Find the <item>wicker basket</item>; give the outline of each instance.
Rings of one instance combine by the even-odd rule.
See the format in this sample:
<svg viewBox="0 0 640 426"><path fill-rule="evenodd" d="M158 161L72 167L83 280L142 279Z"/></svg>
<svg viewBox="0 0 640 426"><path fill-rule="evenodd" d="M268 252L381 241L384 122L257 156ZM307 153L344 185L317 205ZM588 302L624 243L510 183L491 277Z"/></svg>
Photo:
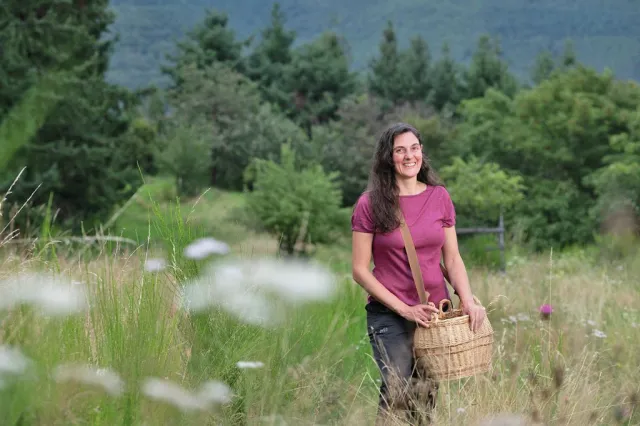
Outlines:
<svg viewBox="0 0 640 426"><path fill-rule="evenodd" d="M494 336L494 332L489 320L485 317L479 330L472 332L469 326L469 316L462 313L462 309L453 309L450 300L443 300L440 304L440 314L434 314L434 318L429 328L417 327L414 336L414 351L417 363L422 368L426 368L429 374L440 380L453 380L488 372L491 366ZM448 303L449 309L444 312L444 308ZM473 296L477 304L481 303Z"/></svg>
<svg viewBox="0 0 640 426"><path fill-rule="evenodd" d="M493 329L486 315L479 330L472 332L469 325L469 316L463 314L463 308L454 309L450 300L446 299L440 302L439 313L434 313L430 328L417 327L414 336L414 353L418 367L424 370L432 377L438 380L449 380L467 377L483 373L489 370L491 365L493 346ZM399 213L400 229L405 246L409 264L421 304L427 304L429 296L425 289L415 247L408 227L401 213ZM447 269L441 263L440 267L445 280L450 282ZM480 300L473 296L475 302L481 306ZM449 309L444 310L445 305L449 305Z"/></svg>

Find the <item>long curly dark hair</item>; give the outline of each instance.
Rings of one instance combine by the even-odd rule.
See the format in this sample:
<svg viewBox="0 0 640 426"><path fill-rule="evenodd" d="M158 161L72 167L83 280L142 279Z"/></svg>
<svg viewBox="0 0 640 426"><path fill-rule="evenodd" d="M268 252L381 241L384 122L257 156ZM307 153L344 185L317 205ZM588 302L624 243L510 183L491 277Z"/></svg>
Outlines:
<svg viewBox="0 0 640 426"><path fill-rule="evenodd" d="M382 233L388 233L399 227L400 223L397 214L399 207L399 189L396 183L396 174L393 159L394 140L396 136L409 132L413 133L422 145L422 139L417 129L407 123L395 123L382 132L379 138L373 160L372 168L370 173L368 189L371 208L376 231ZM431 186L443 186L442 182L431 166L428 158L423 152L422 164L417 176L418 181Z"/></svg>

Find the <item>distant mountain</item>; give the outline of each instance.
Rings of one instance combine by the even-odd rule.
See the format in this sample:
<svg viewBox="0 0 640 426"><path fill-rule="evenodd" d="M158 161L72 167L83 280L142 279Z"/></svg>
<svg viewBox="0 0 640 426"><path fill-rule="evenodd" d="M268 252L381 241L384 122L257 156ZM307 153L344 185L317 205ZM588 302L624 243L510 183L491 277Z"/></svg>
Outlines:
<svg viewBox="0 0 640 426"><path fill-rule="evenodd" d="M326 29L334 29L344 35L350 46L354 68L362 69L376 53L386 20L392 20L402 47L414 35L421 34L429 43L432 52L436 57L443 42L447 41L455 58L461 61L469 60L479 34L488 33L500 37L505 57L514 72L526 79L536 54L544 48L560 53L565 39L572 38L580 61L601 70L609 66L619 78L640 79L640 0L281 0L280 4L286 15L288 26L298 33L298 44L312 39ZM112 81L134 88L153 82L161 82L159 68L167 52L171 51L177 39L202 19L207 7L228 13L231 26L236 30L238 37L245 38L258 32L269 23L272 0L111 0L118 17L112 29L120 35L108 77Z"/></svg>

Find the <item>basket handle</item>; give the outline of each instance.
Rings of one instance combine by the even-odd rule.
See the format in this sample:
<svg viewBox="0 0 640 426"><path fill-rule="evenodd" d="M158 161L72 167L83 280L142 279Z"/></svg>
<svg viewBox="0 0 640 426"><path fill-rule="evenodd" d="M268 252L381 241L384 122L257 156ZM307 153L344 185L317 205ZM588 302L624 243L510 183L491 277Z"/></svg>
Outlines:
<svg viewBox="0 0 640 426"><path fill-rule="evenodd" d="M444 314L444 305L448 305L449 310L450 309L453 309L453 305L451 301L448 299L442 299L439 304L439 306L440 314Z"/></svg>

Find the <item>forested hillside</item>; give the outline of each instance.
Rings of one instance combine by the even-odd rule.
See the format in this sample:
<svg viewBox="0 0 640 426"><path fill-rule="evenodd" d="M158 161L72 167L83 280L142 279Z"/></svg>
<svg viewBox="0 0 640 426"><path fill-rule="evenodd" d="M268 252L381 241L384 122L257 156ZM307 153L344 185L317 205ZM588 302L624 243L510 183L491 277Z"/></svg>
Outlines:
<svg viewBox="0 0 640 426"><path fill-rule="evenodd" d="M343 35L349 44L353 68L363 69L376 52L379 39L388 19L393 21L401 47L408 45L409 39L417 34L423 36L436 55L444 41L449 42L453 58L466 63L470 59L478 36L483 33L499 37L505 57L513 71L522 78L527 78L535 56L543 48L559 53L566 38L572 39L581 62L600 70L607 67L615 70L617 77L640 79L640 3L636 0L510 0L445 0L355 0L349 1L281 0L280 4L286 17L288 27L296 31L296 45L310 41L329 27ZM112 29L120 34L108 77L114 81L134 88L160 79L159 65L173 48L175 40L204 18L206 8L214 8L228 14L230 24L238 37L245 38L255 35L268 24L273 0L220 0L213 2L202 0L113 0L111 4L118 16Z"/></svg>

